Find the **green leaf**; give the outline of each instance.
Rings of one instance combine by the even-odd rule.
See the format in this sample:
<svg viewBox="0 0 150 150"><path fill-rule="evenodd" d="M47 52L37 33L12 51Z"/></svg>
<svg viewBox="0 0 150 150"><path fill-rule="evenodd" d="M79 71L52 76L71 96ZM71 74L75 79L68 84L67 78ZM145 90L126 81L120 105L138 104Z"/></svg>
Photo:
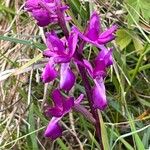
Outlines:
<svg viewBox="0 0 150 150"><path fill-rule="evenodd" d="M135 36L135 38L133 38L133 42L134 46L137 51L142 50L143 50L144 46L143 48L142 42L139 38L138 40L138 37Z"/></svg>
<svg viewBox="0 0 150 150"><path fill-rule="evenodd" d="M132 38L125 29L121 29L117 31L116 35L117 37L116 38L116 42L119 46L122 51L125 47L127 47L128 46L132 39Z"/></svg>
<svg viewBox="0 0 150 150"><path fill-rule="evenodd" d="M61 148L61 150L70 150L68 148L63 141L59 138L58 137L57 142L60 146Z"/></svg>
<svg viewBox="0 0 150 150"><path fill-rule="evenodd" d="M92 146L93 144L99 149L100 149L100 145L97 141L92 133L88 130L89 138L90 138L92 142Z"/></svg>
<svg viewBox="0 0 150 150"><path fill-rule="evenodd" d="M86 18L87 20L87 16L88 14L80 3L80 1L78 0L67 0L67 3L68 1L70 8L71 6L71 11L72 9L75 14L79 14L81 18L85 20Z"/></svg>
<svg viewBox="0 0 150 150"><path fill-rule="evenodd" d="M138 150L145 150L144 146L138 134L139 133L136 133L131 136L133 136ZM134 120L131 116L129 112L128 111L129 122L131 129L131 133L136 131L136 126L135 128Z"/></svg>
<svg viewBox="0 0 150 150"><path fill-rule="evenodd" d="M12 37L0 35L0 40L8 41L21 44L32 46L40 49L43 50L45 49L45 45L44 44L36 43L31 40L23 40Z"/></svg>
<svg viewBox="0 0 150 150"><path fill-rule="evenodd" d="M139 17L138 13L140 12L139 0L128 0L129 10L133 16L136 22L139 22ZM129 14L128 14L127 18L128 26L129 27L134 23L133 20Z"/></svg>
<svg viewBox="0 0 150 150"><path fill-rule="evenodd" d="M142 104L148 107L150 107L150 102L138 97L137 96L137 100Z"/></svg>
<svg viewBox="0 0 150 150"><path fill-rule="evenodd" d="M104 150L109 150L110 149L109 144L108 137L105 125L103 121L102 115L101 114L99 110L98 109L98 113L100 122L101 130L102 142L104 146Z"/></svg>
<svg viewBox="0 0 150 150"><path fill-rule="evenodd" d="M116 36L116 42L119 46L122 51L124 48L125 48L133 41L134 46L136 51L143 50L144 46L143 48L143 44L139 37L135 32L125 29L119 29L116 34L117 38Z"/></svg>
<svg viewBox="0 0 150 150"><path fill-rule="evenodd" d="M29 116L28 114L29 118L29 122L30 126L29 131L30 132L37 130L35 129L35 125L34 110L34 104L31 104L31 106L29 112ZM38 144L36 138L36 133L32 134L29 136L29 137L31 141L31 145L29 145L30 149L33 150L38 150L39 148L38 149Z"/></svg>
<svg viewBox="0 0 150 150"><path fill-rule="evenodd" d="M128 7L130 12L134 18L134 19L138 24L140 20L140 17L142 17L147 21L149 21L150 17L149 8L150 10L150 1L148 0L127 0ZM128 13L127 17L128 25L130 28L131 26L134 22L130 15Z"/></svg>

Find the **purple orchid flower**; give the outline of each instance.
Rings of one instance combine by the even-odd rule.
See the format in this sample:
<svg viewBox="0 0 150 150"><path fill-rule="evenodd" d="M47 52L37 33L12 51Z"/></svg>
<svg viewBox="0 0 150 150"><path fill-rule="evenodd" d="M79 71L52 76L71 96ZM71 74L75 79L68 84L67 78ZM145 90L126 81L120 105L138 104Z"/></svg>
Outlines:
<svg viewBox="0 0 150 150"><path fill-rule="evenodd" d="M31 12L33 17L37 20L37 24L42 27L46 26L51 23L56 22L58 21L56 11L56 7L57 7L55 3L55 0L27 0L25 4L25 9L30 12ZM68 10L68 6L63 6L60 8L63 13L67 8ZM64 19L68 20L69 18L67 17Z"/></svg>
<svg viewBox="0 0 150 150"><path fill-rule="evenodd" d="M42 75L43 82L47 83L55 79L57 75L54 66L56 64L61 64L60 75L60 88L65 90L68 91L72 88L75 82L75 76L71 69L70 68L70 63L73 58L73 57L76 47L78 39L78 34L77 34L73 31L72 31L68 39L69 40L60 40L55 33L48 33L47 36L47 40L46 42L48 49L43 52L43 55L49 57L49 58L54 61L51 61L47 64L52 64L50 65L46 65L46 66Z"/></svg>
<svg viewBox="0 0 150 150"><path fill-rule="evenodd" d="M84 66L88 71L89 75L94 79L96 78L105 77L106 75L106 68L107 68L111 65L113 64L112 55L112 49L107 50L107 48L103 46L102 50L99 53L95 59L93 63L93 67L90 62L85 59L84 59L82 64L80 61L80 64Z"/></svg>
<svg viewBox="0 0 150 150"><path fill-rule="evenodd" d="M100 48L101 48L101 45L105 44L111 41L115 38L115 35L114 34L117 29L117 27L118 26L114 25L106 30L107 31L102 32L100 28L100 26L99 15L95 12L94 12L91 17L89 23L87 30L85 34L83 34L75 27L74 27L76 31L77 32L78 32L80 37L85 41L94 45Z"/></svg>
<svg viewBox="0 0 150 150"><path fill-rule="evenodd" d="M92 90L93 107L102 110L107 106L106 94L104 82L104 79L103 79L106 75L106 68L113 64L112 55L112 49L108 50L107 50L105 46L101 46L102 50L100 51L98 55L95 59L92 66L89 61L88 61L84 59L83 62L76 62L78 63L86 68L90 76L93 80L95 84Z"/></svg>
<svg viewBox="0 0 150 150"><path fill-rule="evenodd" d="M48 137L53 140L54 140L62 135L62 130L59 124L59 122L63 116L64 116L68 113L69 113L72 108L77 104L79 105L79 104L83 98L84 95L82 94L75 100L74 101L74 97L65 98L60 92L58 89L57 89L52 92L52 98L54 102L54 105L56 105L52 108L47 109L46 114L49 116L53 116L46 129L44 134L46 138L47 137Z"/></svg>

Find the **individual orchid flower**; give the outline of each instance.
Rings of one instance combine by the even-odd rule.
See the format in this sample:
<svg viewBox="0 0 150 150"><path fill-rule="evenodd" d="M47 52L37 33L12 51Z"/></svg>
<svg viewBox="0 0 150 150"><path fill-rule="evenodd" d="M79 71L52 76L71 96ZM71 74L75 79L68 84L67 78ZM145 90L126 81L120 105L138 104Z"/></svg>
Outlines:
<svg viewBox="0 0 150 150"><path fill-rule="evenodd" d="M99 15L95 12L94 12L91 17L89 23L88 27L85 33L86 34L82 34L76 27L73 28L77 31L75 32L78 32L80 37L85 41L94 45L100 48L101 48L101 45L105 44L111 41L115 38L115 35L114 35L117 28L117 27L118 26L114 25L106 30L107 31L102 32L100 26Z"/></svg>
<svg viewBox="0 0 150 150"><path fill-rule="evenodd" d="M81 64L79 65L83 65L87 70L90 76L93 80L95 84L92 90L93 107L96 109L97 108L101 110L103 110L107 105L106 94L104 82L104 79L103 79L106 75L106 68L113 64L112 55L112 49L108 50L103 46L102 50L100 51L98 55L95 59L92 66L90 62L85 59L84 58L83 62L76 62Z"/></svg>
<svg viewBox="0 0 150 150"><path fill-rule="evenodd" d="M84 95L82 94L75 100L74 101L74 97L65 98L58 89L57 89L52 92L52 98L54 102L54 106L55 105L53 108L50 108L46 110L46 114L49 116L53 116L46 129L44 134L46 138L47 137L48 137L53 140L54 140L62 135L62 130L59 124L59 122L62 118L64 116L71 111L71 110L75 105L80 103L83 98Z"/></svg>
<svg viewBox="0 0 150 150"><path fill-rule="evenodd" d="M69 91L73 86L75 82L75 76L71 69L70 68L70 63L73 57L76 47L78 38L78 34L77 34L73 31L72 31L68 39L69 40L60 40L55 33L47 33L47 38L46 42L48 49L43 52L43 55L48 57L54 61L52 62L51 60L51 65L48 65L48 69L46 67L44 70L45 72L42 73L42 78L45 83L48 82L52 81L53 78L54 80L56 76L56 72L54 68L54 64L61 64L60 71L60 89L65 89L63 90ZM50 70L52 71L47 71L45 70ZM44 79L49 78L46 80ZM50 68L51 66L51 69Z"/></svg>
<svg viewBox="0 0 150 150"><path fill-rule="evenodd" d="M57 7L55 3L55 0L27 0L25 4L25 9L30 12L31 12L33 17L37 20L37 24L42 27L54 22L57 22L58 20L56 12L56 7ZM68 10L68 6L63 6L60 8L63 13L67 8ZM66 17L66 21L68 18L69 17Z"/></svg>
<svg viewBox="0 0 150 150"><path fill-rule="evenodd" d="M58 38L56 34L54 32L48 33L46 34L47 38L46 40L46 44L48 48L49 49L46 49L43 53L44 56L49 57L53 57L55 62L58 63L65 63L70 62L70 61L72 58L76 49L76 47L78 40L78 35L74 30L74 28L71 32L70 36L69 36L68 40L64 39L63 40Z"/></svg>
<svg viewBox="0 0 150 150"><path fill-rule="evenodd" d="M112 49L107 50L103 45L103 48L102 49L99 53L95 59L93 63L93 67L90 62L85 59L83 60L83 64L88 71L90 76L94 79L102 76L102 77L106 76L106 68L107 68L111 65L113 64L112 55Z"/></svg>

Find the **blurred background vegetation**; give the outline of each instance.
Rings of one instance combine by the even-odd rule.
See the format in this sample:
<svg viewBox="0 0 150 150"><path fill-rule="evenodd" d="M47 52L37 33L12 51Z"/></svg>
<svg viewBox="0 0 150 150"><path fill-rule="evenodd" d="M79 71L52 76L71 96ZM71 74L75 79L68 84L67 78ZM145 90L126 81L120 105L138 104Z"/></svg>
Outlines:
<svg viewBox="0 0 150 150"><path fill-rule="evenodd" d="M86 120L83 116L76 112L72 112L61 121L64 131L62 137L53 142L43 137L43 132L49 120L44 116L43 109L44 105L47 100L51 103L51 99L50 94L52 89L56 87L58 82L54 82L49 84L43 84L40 79L42 69L47 60L42 57L42 52L45 48L45 38L44 33L54 27L61 34L60 28L56 25L50 26L45 28L41 28L37 26L34 20L24 9L25 0L0 0L0 150L52 150L77 150L81 149L90 150L100 149L99 142L94 138L95 132L91 123ZM104 29L114 24L118 24L119 28L116 35L116 39L107 46L114 48L114 65L108 70L108 74L105 80L109 105L107 109L99 114L101 122L104 147L107 150L142 150L149 149L150 139L150 33L150 0L144 0L65 0L70 7L67 12L72 18L72 23L84 30L91 13L95 10L100 13L102 28ZM98 51L95 47L88 45L85 49L85 56L91 59L96 55ZM70 93L76 95L84 91L82 84L77 84ZM88 104L85 98L83 105L88 108ZM82 83L80 77L77 83Z"/></svg>

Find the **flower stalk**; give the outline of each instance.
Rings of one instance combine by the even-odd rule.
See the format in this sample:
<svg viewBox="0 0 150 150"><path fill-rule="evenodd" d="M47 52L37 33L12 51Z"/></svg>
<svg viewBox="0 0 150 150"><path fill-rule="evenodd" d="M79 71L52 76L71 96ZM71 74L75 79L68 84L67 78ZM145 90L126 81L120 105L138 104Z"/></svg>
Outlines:
<svg viewBox="0 0 150 150"><path fill-rule="evenodd" d="M94 123L96 131L96 135L98 139L101 146L101 149L103 150L103 145L101 133L100 122L97 111L95 110L97 109L94 109L93 105L92 92L91 94L92 89L89 82L88 77L87 75L84 67L80 65L78 65L79 71L81 75L85 89L88 101L90 106L91 112L93 116L93 117L95 120L95 125ZM78 59L82 59L81 55L78 55Z"/></svg>

